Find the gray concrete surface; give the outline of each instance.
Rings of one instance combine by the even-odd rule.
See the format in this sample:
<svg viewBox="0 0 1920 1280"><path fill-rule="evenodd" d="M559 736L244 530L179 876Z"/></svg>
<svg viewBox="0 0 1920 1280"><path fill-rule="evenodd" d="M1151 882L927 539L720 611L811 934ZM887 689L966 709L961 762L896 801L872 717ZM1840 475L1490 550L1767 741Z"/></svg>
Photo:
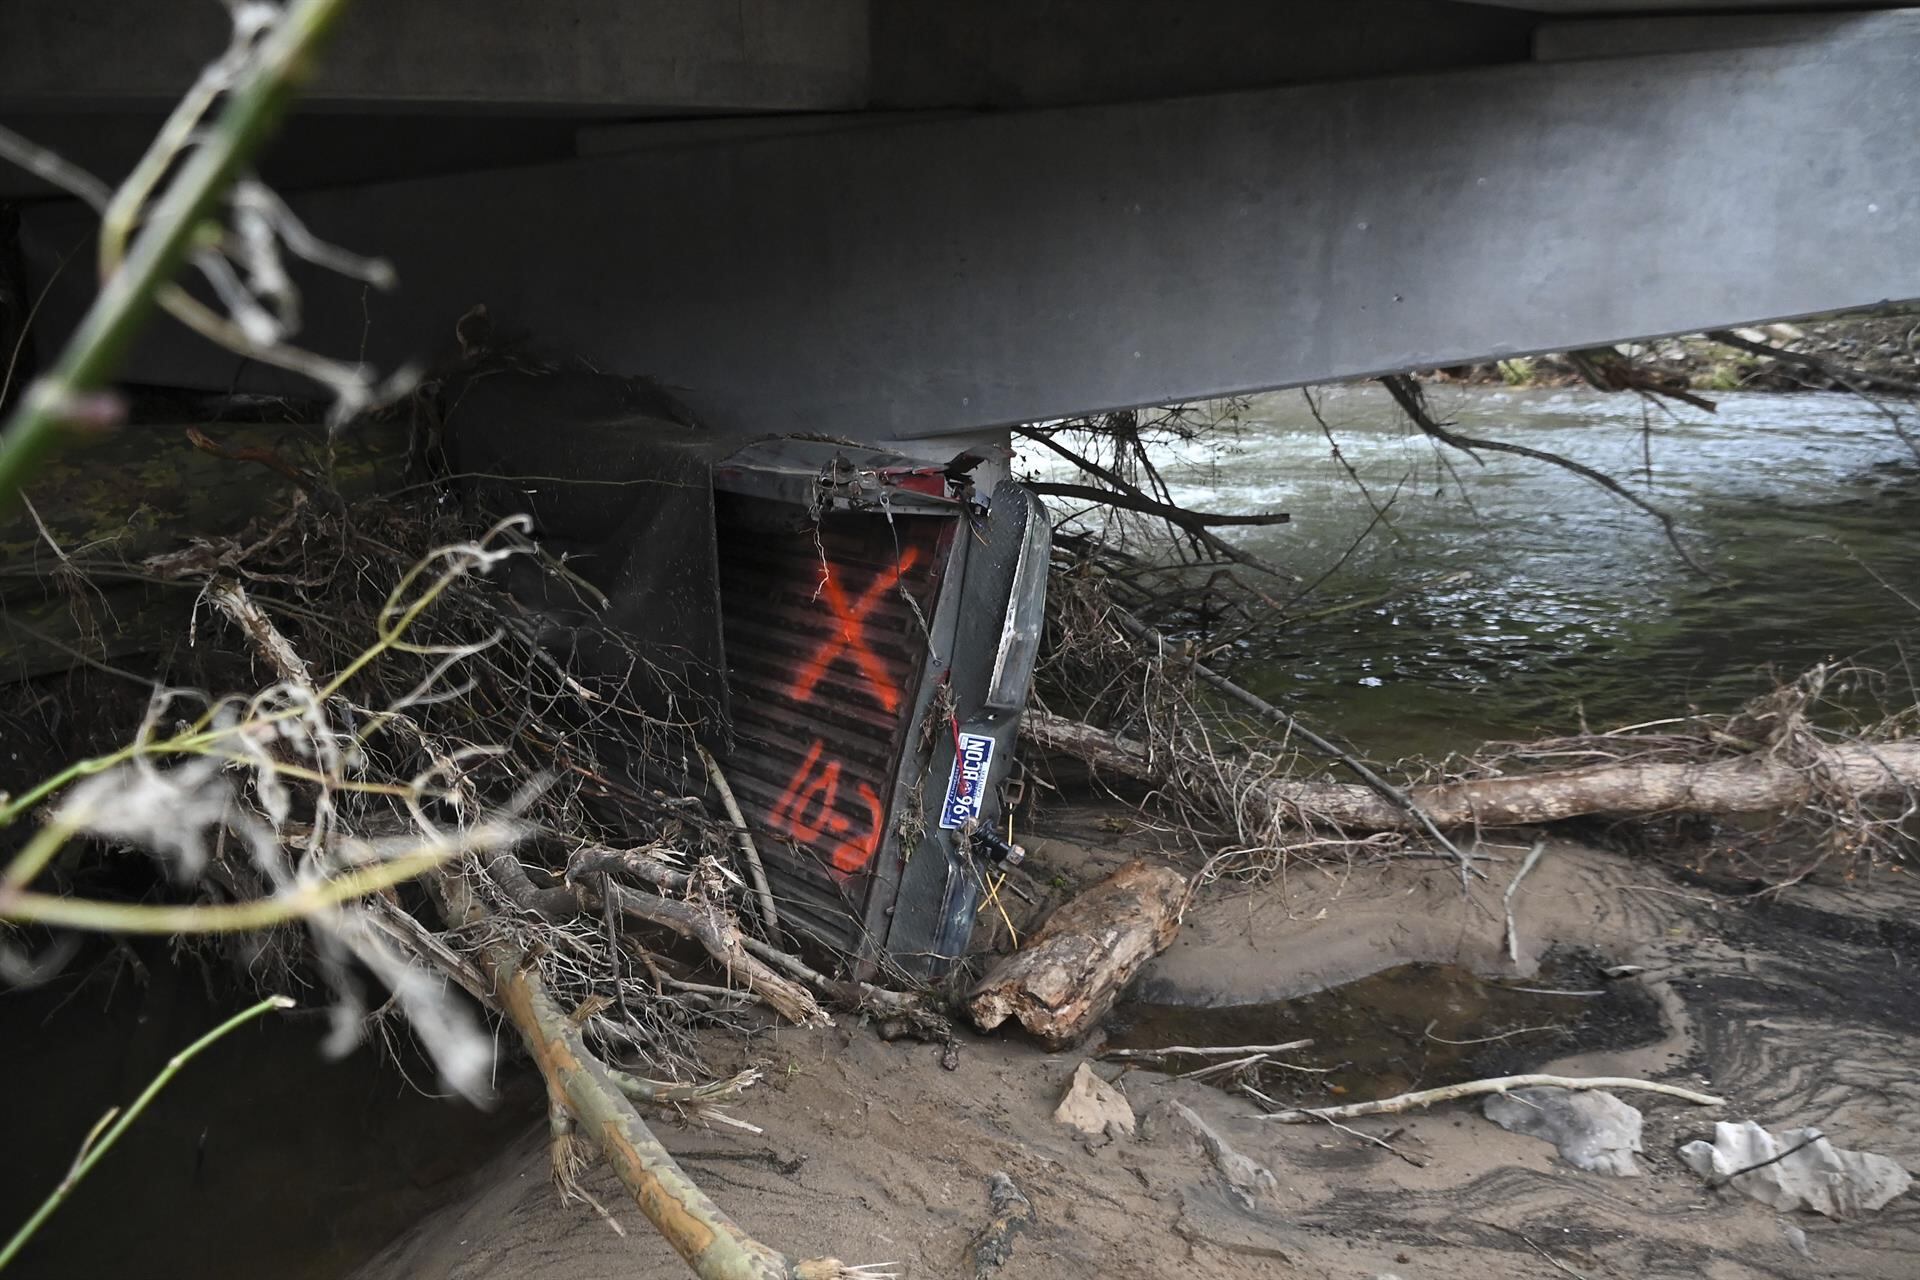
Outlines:
<svg viewBox="0 0 1920 1280"><path fill-rule="evenodd" d="M497 173L434 178L313 197L302 204L317 230L349 246L391 255L404 285L389 298L331 284L308 300L317 345L390 363L449 352L454 319L484 300L498 327L612 369L661 377L707 417L725 424L890 438L1675 332L1920 295L1920 11L1867 16L1874 38L1643 58L1513 67L1137 104L979 116L654 150ZM236 362L173 331L136 354L135 377L226 387ZM78 227L31 224L41 261ZM59 288L49 305L56 331L84 299Z"/></svg>
<svg viewBox="0 0 1920 1280"><path fill-rule="evenodd" d="M310 105L407 104L411 106L679 111L835 109L862 105L867 94L867 0L390 0L351 6L306 97ZM174 100L225 41L229 19L214 0L8 0L0 6L0 105L34 110L121 106Z"/></svg>

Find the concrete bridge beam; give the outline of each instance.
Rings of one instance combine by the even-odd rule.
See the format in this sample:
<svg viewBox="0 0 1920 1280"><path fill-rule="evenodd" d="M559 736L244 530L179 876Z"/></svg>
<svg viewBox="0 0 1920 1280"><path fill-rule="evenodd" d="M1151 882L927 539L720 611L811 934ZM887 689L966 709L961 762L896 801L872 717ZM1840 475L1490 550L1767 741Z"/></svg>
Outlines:
<svg viewBox="0 0 1920 1280"><path fill-rule="evenodd" d="M1138 103L980 115L706 141L498 172L455 175L312 195L301 206L318 232L397 261L403 288L391 298L320 284L308 303L316 345L391 362L448 351L456 317L485 301L498 325L610 369L661 377L710 420L746 427L894 438L1810 314L1920 292L1920 10L1824 18L1789 43L1524 65ZM137 354L135 377L218 387L257 373L172 331ZM43 216L28 227L41 261L67 247L81 225ZM69 289L48 313L71 321L84 296Z"/></svg>

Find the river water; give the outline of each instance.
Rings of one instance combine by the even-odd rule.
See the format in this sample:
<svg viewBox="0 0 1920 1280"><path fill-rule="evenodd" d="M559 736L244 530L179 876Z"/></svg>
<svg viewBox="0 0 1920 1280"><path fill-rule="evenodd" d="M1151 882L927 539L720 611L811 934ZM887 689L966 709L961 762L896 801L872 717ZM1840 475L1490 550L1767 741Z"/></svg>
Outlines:
<svg viewBox="0 0 1920 1280"><path fill-rule="evenodd" d="M1238 643L1228 663L1243 682L1382 757L1441 753L1489 738L1620 724L1699 710L1721 711L1816 662L1845 657L1885 674L1895 703L1913 701L1907 661L1920 634L1920 462L1879 410L1847 395L1721 393L1716 413L1582 390L1431 387L1432 407L1460 431L1558 453L1608 473L1675 517L1688 552L1722 581L1690 571L1654 520L1591 483L1554 466L1508 455L1444 452L1409 426L1377 384L1314 393L1345 466L1299 392L1271 393L1242 404L1236 428L1165 448L1166 474L1183 505L1222 512L1289 511L1290 525L1222 530L1223 535L1320 587L1294 609L1303 614L1369 601ZM1021 464L1044 478L1068 478L1071 468L1028 449Z"/></svg>

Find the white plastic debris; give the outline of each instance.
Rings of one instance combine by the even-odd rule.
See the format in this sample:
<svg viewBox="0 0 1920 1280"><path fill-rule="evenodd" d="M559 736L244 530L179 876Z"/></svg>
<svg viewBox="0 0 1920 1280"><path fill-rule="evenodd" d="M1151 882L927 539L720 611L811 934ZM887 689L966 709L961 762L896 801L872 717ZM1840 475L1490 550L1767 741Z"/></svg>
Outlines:
<svg viewBox="0 0 1920 1280"><path fill-rule="evenodd" d="M1785 1130L1776 1136L1752 1121L1738 1123L1716 1122L1714 1142L1694 1141L1682 1147L1679 1154L1690 1168L1716 1185L1726 1183L1779 1211L1811 1210L1832 1218L1847 1218L1878 1209L1911 1186L1911 1177L1896 1161L1882 1155L1837 1149L1814 1127Z"/></svg>
<svg viewBox="0 0 1920 1280"><path fill-rule="evenodd" d="M1486 1117L1507 1130L1553 1143L1564 1160L1582 1170L1622 1177L1641 1175L1632 1153L1641 1152L1642 1113L1606 1091L1578 1091L1549 1087L1532 1087L1489 1096L1482 1107Z"/></svg>

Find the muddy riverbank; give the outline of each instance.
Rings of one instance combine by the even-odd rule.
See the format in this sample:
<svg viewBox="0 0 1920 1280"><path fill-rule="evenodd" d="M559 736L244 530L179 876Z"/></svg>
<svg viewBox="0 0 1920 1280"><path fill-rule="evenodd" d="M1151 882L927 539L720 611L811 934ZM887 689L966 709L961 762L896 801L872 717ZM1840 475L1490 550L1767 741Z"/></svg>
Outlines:
<svg viewBox="0 0 1920 1280"><path fill-rule="evenodd" d="M1645 1177L1618 1181L1571 1170L1544 1144L1498 1130L1467 1103L1355 1125L1392 1143L1399 1155L1325 1127L1288 1127L1257 1119L1250 1101L1195 1082L1104 1066L1146 1122L1140 1136L1088 1142L1048 1118L1081 1054L1044 1055L1019 1036L963 1037L957 1070L944 1070L937 1046L883 1041L856 1025L710 1044L718 1068L759 1060L769 1066L769 1087L739 1109L765 1136L666 1129L665 1140L727 1210L793 1253L897 1261L909 1276L964 1276L967 1243L987 1217L987 1174L1010 1172L1039 1212L1000 1274L1007 1277L1316 1276L1541 1276L1543 1251L1583 1274L1689 1277L1907 1276L1920 1238L1920 1202L1906 1197L1858 1224L1777 1215L1751 1201L1706 1189L1673 1153L1720 1118L1822 1126L1835 1140L1919 1165L1920 1013L1896 994L1899 973L1920 962L1920 935L1906 922L1917 897L1899 880L1872 893L1814 891L1786 906L1728 892L1683 869L1557 841L1516 896L1523 963L1505 962L1495 884L1466 900L1451 872L1414 862L1300 873L1279 886L1211 892L1195 907L1180 941L1142 983L1146 997L1275 998L1411 962L1446 963L1511 980L1534 974L1548 944L1574 944L1639 971L1626 978L1659 1011L1660 1031L1636 1048L1541 1052L1537 1065L1570 1074L1629 1074L1711 1089L1730 1101L1710 1111L1643 1094L1630 1098L1647 1113ZM528 1135L475 1175L461 1201L428 1218L359 1273L359 1280L435 1277L576 1280L673 1273L677 1264L601 1172L589 1185L632 1229L622 1241L587 1210L560 1206L547 1184L544 1136L530 1123ZM1250 1208L1235 1201L1198 1147L1167 1122L1165 1102L1188 1104L1244 1154L1274 1170L1278 1192ZM1091 876L1120 854L1056 839L1037 843L1039 869L1059 878ZM1060 830L1089 831L1094 814L1061 814ZM1787 1226L1805 1230L1811 1257L1795 1251Z"/></svg>

